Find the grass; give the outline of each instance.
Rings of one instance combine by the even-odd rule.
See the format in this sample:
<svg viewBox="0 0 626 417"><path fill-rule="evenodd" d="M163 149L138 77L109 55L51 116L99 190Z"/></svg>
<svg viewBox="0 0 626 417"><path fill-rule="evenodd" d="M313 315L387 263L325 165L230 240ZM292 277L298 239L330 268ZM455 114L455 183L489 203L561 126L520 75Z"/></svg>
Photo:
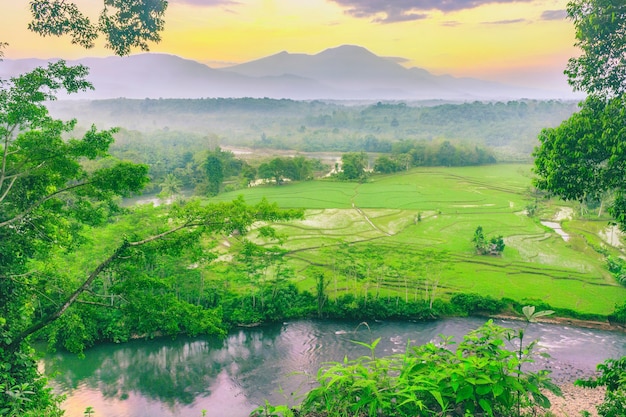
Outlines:
<svg viewBox="0 0 626 417"><path fill-rule="evenodd" d="M524 212L525 207L532 202L530 165L495 165L483 167L446 168L419 168L399 175L375 176L365 183L318 181L253 188L220 195L212 201L229 201L241 193L250 204L264 197L286 207L306 208L306 220L278 225L278 230L286 236L285 247L290 250L290 261L300 288L313 291L314 283L308 273L311 266L324 267L331 283L329 291L377 294L390 297L431 297L434 290L437 297L447 297L456 292L470 292L519 300L540 299L555 307L602 315L612 312L616 303L622 303L626 297L626 288L619 286L606 270L603 257L591 247L604 245L598 234L607 221L575 219L561 223L572 238L567 242ZM507 246L502 258L476 255L471 241L474 231L480 224L487 236L503 235ZM561 208L553 202L541 203L541 216L551 219ZM605 244L606 250L617 251Z"/></svg>

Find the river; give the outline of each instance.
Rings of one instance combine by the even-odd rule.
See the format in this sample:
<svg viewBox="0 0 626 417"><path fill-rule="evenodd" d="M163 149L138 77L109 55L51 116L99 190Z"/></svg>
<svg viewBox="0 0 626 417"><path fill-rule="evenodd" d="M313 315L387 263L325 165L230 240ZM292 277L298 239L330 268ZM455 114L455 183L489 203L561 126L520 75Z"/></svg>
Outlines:
<svg viewBox="0 0 626 417"><path fill-rule="evenodd" d="M48 354L40 361L45 373L53 376L50 381L56 392L68 395L64 405L67 417L83 417L86 407L93 407L96 417L201 417L204 409L208 417L245 417L266 399L275 404L294 403L300 395L313 386L313 376L323 362L341 360L346 355L350 358L368 354L367 350L351 341L369 342L380 337L377 354L384 355L404 351L408 343L423 344L436 339L439 334L455 336L455 340L460 341L465 333L482 325L486 319L474 318L453 318L426 323L398 322L371 323L367 326L352 322L303 320L254 328L233 330L226 339L191 338L140 340L122 344L102 344L86 351L84 360L67 353ZM626 355L626 334L546 324L531 323L525 340L540 339L540 347L552 356L542 367L552 369L556 382L579 375L591 375L597 363L609 358L617 358ZM522 322L498 320L497 324L513 328L524 326Z"/></svg>

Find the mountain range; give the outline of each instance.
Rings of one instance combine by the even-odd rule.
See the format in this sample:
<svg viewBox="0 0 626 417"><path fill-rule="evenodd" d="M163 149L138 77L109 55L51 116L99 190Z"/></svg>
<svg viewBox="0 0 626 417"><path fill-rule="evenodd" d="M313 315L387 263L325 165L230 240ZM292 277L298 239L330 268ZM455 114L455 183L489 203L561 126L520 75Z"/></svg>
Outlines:
<svg viewBox="0 0 626 417"><path fill-rule="evenodd" d="M514 86L472 78L458 78L447 75L439 76L419 68L406 68L391 59L378 56L364 48L352 45L344 45L312 55L283 52L243 64L217 69L198 62L173 55L152 53L137 54L125 57L87 58L67 62L72 65L83 64L90 68L89 78L96 90L73 95L68 98L81 99L136 98L213 98L262 97L301 100L417 100L436 99L469 101L473 100L514 99L527 98L534 99L565 98L563 93ZM4 59L0 64L0 78L7 78L46 64L48 60L38 59Z"/></svg>

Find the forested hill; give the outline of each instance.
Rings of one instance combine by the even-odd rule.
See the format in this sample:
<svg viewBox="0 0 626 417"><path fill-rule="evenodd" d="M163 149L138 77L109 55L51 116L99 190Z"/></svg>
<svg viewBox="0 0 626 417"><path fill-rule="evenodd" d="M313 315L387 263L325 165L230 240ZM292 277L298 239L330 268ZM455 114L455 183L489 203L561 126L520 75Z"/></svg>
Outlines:
<svg viewBox="0 0 626 417"><path fill-rule="evenodd" d="M243 98L239 99L184 99L138 100L122 99L82 102L65 101L52 103L51 110L54 116L78 119L80 125L87 127L94 123L100 128L115 126L144 132L175 131L218 137L219 145L249 146L258 148L289 149L305 152L328 151L355 151L388 152L393 143L404 140L446 140L470 142L493 148L500 160L527 160L537 143L537 136L542 128L556 126L577 110L577 103L572 101L537 101L533 100L500 102L447 103L438 101L411 103L362 103L349 105L344 102L303 101Z"/></svg>

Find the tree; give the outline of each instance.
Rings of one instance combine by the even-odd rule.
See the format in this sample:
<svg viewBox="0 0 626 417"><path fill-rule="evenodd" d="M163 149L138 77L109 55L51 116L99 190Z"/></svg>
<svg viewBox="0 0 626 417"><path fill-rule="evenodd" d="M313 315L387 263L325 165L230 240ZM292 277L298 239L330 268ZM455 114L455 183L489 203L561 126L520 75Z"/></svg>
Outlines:
<svg viewBox="0 0 626 417"><path fill-rule="evenodd" d="M374 172L386 174L391 173L397 172L403 168L397 163L393 160L387 156L384 155L377 158L374 164Z"/></svg>
<svg viewBox="0 0 626 417"><path fill-rule="evenodd" d="M28 387L27 391L35 393L29 398L28 407L48 408L53 402L45 389L45 382L40 378L28 345L21 343L32 333L33 321L38 313L52 318L46 299L51 288L46 288L46 278L29 269L29 261L37 257L45 257L51 248L59 246L72 250L84 239L80 234L83 225L98 225L115 209L112 198L116 195L127 195L142 188L147 181L147 166L119 162L88 172L81 164L81 159L94 160L104 158L116 130L98 131L93 127L81 138L62 139L74 129L75 121L64 122L50 117L43 103L54 98L54 93L61 88L73 93L90 87L85 78L87 71L85 67L68 67L60 61L2 83L0 89L0 237L0 361L6 365L0 375L0 385L7 387ZM11 399L2 394L0 398L0 410ZM43 295L44 304L35 309L41 299Z"/></svg>
<svg viewBox="0 0 626 417"><path fill-rule="evenodd" d="M175 174L167 174L163 181L160 185L161 189L159 196L165 197L169 197L177 194L180 190L182 183Z"/></svg>
<svg viewBox="0 0 626 417"><path fill-rule="evenodd" d="M549 191L567 200L583 202L589 199L597 200L608 190L614 191L617 195L621 195L626 191L620 173L624 174L624 165L626 133L623 128L626 122L625 101L621 98L613 98L607 101L591 95L581 106L581 110L557 127L545 129L539 135L540 147L535 150L535 171L538 176L535 183L538 189ZM613 205L613 215L620 215L619 205Z"/></svg>
<svg viewBox="0 0 626 417"><path fill-rule="evenodd" d="M485 255L492 255L496 256L501 255L505 247L504 239L501 235L488 238L485 235L482 226L478 226L474 234L472 241L478 254Z"/></svg>
<svg viewBox="0 0 626 417"><path fill-rule="evenodd" d="M351 180L362 179L365 175L365 169L367 165L367 157L364 152L358 153L353 152L351 153L347 153L342 155L342 177L346 179Z"/></svg>
<svg viewBox="0 0 626 417"><path fill-rule="evenodd" d="M581 48L583 54L574 58L570 58L566 71L570 85L576 90L603 97L613 97L623 95L626 91L626 25L626 4L621 0L571 0L567 5L568 16L573 22L576 29L576 41L575 45Z"/></svg>
<svg viewBox="0 0 626 417"><path fill-rule="evenodd" d="M554 194L567 200L574 200L581 203L600 199L608 194L613 194L614 200L607 210L617 221L622 229L626 229L626 187L621 179L626 175L626 133L623 127L626 121L626 4L619 0L572 0L568 5L568 14L576 29L577 45L583 50L580 57L570 59L566 73L573 88L590 94L580 106L580 110L556 128L543 130L539 137L541 144L534 152L535 160L535 171L538 177L534 182L537 188Z"/></svg>
<svg viewBox="0 0 626 417"><path fill-rule="evenodd" d="M104 0L104 7L101 12L97 23L93 23L89 18L82 13L74 2L63 0L30 0L30 7L32 20L28 27L32 31L43 36L55 36L70 35L72 43L90 49L100 34L104 35L106 39L105 47L112 49L114 53L121 56L129 54L132 48L139 48L145 51L149 50L148 42L157 42L161 41L160 34L164 27L163 16L168 4L167 0Z"/></svg>
<svg viewBox="0 0 626 417"><path fill-rule="evenodd" d="M24 415L31 410L43 410L54 406L55 401L38 372L37 365L28 342L30 337L65 317L78 316L73 309L81 302L95 303L87 297L100 291L99 281L103 273L138 258L183 247L191 239L198 239L204 234L245 232L253 222L270 221L301 216L299 211L282 211L264 201L254 206L247 206L241 199L233 202L203 206L196 202L173 207L164 222L156 225L151 234L120 236L116 242L111 242L111 251L86 276L66 277L63 271L40 271L33 268L33 261L46 259L53 250L73 251L85 241L85 227L101 225L120 210L115 203L117 197L140 191L148 181L147 166L112 159L108 152L116 129L98 131L94 126L80 138L71 137L75 121L64 122L50 117L44 103L55 98L55 93L62 89L73 92L91 87L85 80L88 71L83 66L69 67L60 61L2 83L0 87L0 246L0 361L3 365L0 370L0 410L13 409L15 395L27 396L27 401L22 402L17 414ZM206 326L213 326L220 322L215 315L206 315ZM182 311L190 311L181 305Z"/></svg>
<svg viewBox="0 0 626 417"><path fill-rule="evenodd" d="M219 156L212 152L207 158L205 162L205 168L208 180L208 194L212 196L216 195L219 193L221 185L224 179L224 165L222 161Z"/></svg>

